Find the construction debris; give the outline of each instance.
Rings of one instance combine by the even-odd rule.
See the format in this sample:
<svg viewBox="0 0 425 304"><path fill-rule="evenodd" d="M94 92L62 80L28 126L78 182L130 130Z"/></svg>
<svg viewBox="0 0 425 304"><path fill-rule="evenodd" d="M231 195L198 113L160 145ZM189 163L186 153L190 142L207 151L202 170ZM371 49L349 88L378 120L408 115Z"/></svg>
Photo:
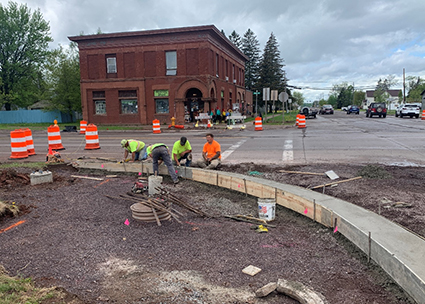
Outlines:
<svg viewBox="0 0 425 304"><path fill-rule="evenodd" d="M255 296L259 298L268 296L271 293L276 290L277 286L277 283L275 282L271 282L262 287L257 290L256 289Z"/></svg>
<svg viewBox="0 0 425 304"><path fill-rule="evenodd" d="M185 208L194 213L203 217L210 218L212 218L212 216L199 209L196 208L172 194L168 191L163 188L159 187L155 188L160 192L159 194L161 198L168 200L180 206L181 207Z"/></svg>
<svg viewBox="0 0 425 304"><path fill-rule="evenodd" d="M336 185L341 183L355 180L360 179L363 177L359 176L357 177L356 177L340 181L326 184L315 186L309 189L316 189L328 186Z"/></svg>
<svg viewBox="0 0 425 304"><path fill-rule="evenodd" d="M106 195L106 197L114 199L119 199L131 201L142 204L150 208L151 208L152 212L156 219L158 226L161 226L160 219L156 214L156 210L163 212L164 216L169 214L172 217L178 222L181 223L179 216L181 213L171 207L171 203L167 201L153 198L135 196L134 194L129 192L127 195L121 195L117 197ZM139 210L141 209L137 207L133 207L133 209Z"/></svg>
<svg viewBox="0 0 425 304"><path fill-rule="evenodd" d="M276 225L273 225L266 222L265 220L257 218L250 216L240 215L237 215L233 216L226 216L224 217L232 219L234 220L246 222L254 224L257 224L262 223L260 224L266 227L276 228Z"/></svg>
<svg viewBox="0 0 425 304"><path fill-rule="evenodd" d="M300 303L319 304L323 304L327 303L323 298L323 296L315 292L311 289L299 282L288 281L284 279L278 279L276 290L280 293L283 293L300 302Z"/></svg>
<svg viewBox="0 0 425 304"><path fill-rule="evenodd" d="M10 216L14 217L18 215L19 211L19 207L13 203L11 204L0 201L0 217L5 216Z"/></svg>
<svg viewBox="0 0 425 304"><path fill-rule="evenodd" d="M27 175L19 173L17 173L17 171L13 169L6 169L1 172L0 177L0 187L6 186L10 186L14 184L28 184L30 183L30 179Z"/></svg>
<svg viewBox="0 0 425 304"><path fill-rule="evenodd" d="M253 276L260 272L262 269L252 265L250 265L246 267L242 270L243 273Z"/></svg>
<svg viewBox="0 0 425 304"><path fill-rule="evenodd" d="M61 157L60 153L56 151L49 151L49 152L46 156L46 163L63 163L64 161Z"/></svg>
<svg viewBox="0 0 425 304"><path fill-rule="evenodd" d="M285 173L298 174L315 175L324 176L324 173L318 173L308 172L294 171L280 170L277 172Z"/></svg>
<svg viewBox="0 0 425 304"><path fill-rule="evenodd" d="M332 170L325 172L325 176L326 175L332 180L338 179L340 177Z"/></svg>
<svg viewBox="0 0 425 304"><path fill-rule="evenodd" d="M102 181L105 179L103 178L98 178L94 177L84 176L71 175L71 177L75 178L88 179L93 180Z"/></svg>

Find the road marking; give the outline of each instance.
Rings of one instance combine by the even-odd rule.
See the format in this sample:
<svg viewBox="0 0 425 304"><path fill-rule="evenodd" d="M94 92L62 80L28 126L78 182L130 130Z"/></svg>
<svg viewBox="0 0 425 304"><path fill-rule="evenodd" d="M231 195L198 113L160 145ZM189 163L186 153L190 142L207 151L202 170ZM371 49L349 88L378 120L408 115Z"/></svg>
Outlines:
<svg viewBox="0 0 425 304"><path fill-rule="evenodd" d="M284 145L284 149L282 157L282 160L285 162L290 162L294 160L293 151L293 141L291 140L285 140Z"/></svg>
<svg viewBox="0 0 425 304"><path fill-rule="evenodd" d="M228 148L228 149L221 154L221 159L222 161L235 151L238 148L248 140L246 139L244 139L242 140Z"/></svg>

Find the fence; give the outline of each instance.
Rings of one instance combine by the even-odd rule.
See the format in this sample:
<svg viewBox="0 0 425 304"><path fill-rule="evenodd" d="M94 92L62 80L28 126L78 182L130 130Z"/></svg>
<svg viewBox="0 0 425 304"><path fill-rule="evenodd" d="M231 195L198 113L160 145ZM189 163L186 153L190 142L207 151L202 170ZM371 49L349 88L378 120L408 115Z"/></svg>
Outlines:
<svg viewBox="0 0 425 304"><path fill-rule="evenodd" d="M55 111L31 110L18 110L14 111L0 111L0 124L8 124L31 123L50 123L56 120L60 123L68 123L77 121L81 115L75 112L72 118L69 114L63 113L57 110Z"/></svg>

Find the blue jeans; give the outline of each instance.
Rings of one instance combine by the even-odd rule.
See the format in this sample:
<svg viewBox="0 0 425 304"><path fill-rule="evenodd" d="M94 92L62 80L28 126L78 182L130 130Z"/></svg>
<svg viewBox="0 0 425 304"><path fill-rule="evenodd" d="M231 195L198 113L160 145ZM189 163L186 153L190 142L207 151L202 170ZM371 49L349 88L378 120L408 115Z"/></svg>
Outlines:
<svg viewBox="0 0 425 304"><path fill-rule="evenodd" d="M139 161L146 160L148 156L147 153L147 145L145 145L145 146L141 151L137 152L135 152L135 160L141 160Z"/></svg>
<svg viewBox="0 0 425 304"><path fill-rule="evenodd" d="M172 164L171 157L170 157L168 149L164 146L159 146L152 150L151 155L152 153L153 165L153 172L155 175L155 171L158 175L158 160L161 158L166 166L173 181L177 181L178 179L177 175L174 168Z"/></svg>

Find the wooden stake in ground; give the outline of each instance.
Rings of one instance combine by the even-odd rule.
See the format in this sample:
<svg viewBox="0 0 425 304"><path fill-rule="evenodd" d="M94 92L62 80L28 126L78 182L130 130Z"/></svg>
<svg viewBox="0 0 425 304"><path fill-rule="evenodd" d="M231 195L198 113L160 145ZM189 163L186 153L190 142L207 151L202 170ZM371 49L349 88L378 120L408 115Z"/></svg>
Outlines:
<svg viewBox="0 0 425 304"><path fill-rule="evenodd" d="M322 173L318 173L308 172L294 171L280 170L277 172L286 173L301 174L312 175L316 175L323 176L326 174Z"/></svg>
<svg viewBox="0 0 425 304"><path fill-rule="evenodd" d="M319 188L333 185L338 184L345 182L351 181L355 180L360 179L363 177L359 176L357 177L356 177L340 181L336 182L334 182L326 184L320 185L310 188L311 189L315 189Z"/></svg>

